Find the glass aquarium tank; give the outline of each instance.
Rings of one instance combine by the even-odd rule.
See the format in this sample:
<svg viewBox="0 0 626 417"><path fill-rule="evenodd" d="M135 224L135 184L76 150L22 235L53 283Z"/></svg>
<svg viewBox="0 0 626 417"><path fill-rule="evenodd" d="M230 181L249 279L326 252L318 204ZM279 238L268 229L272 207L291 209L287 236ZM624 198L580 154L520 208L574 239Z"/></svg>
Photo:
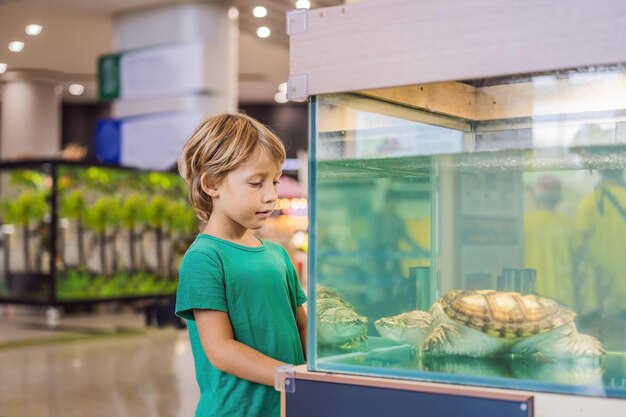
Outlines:
<svg viewBox="0 0 626 417"><path fill-rule="evenodd" d="M62 161L43 161L39 162L9 162L0 164L0 214L2 226L2 254L0 258L0 303L64 304L174 295L177 284L177 266L186 248L198 231L194 210L188 205L184 181L175 173L141 171L127 168L89 165Z"/></svg>
<svg viewBox="0 0 626 417"><path fill-rule="evenodd" d="M596 396L626 397L626 104L626 66L614 65L492 79L439 83L315 96L310 101L311 124L309 317L313 335L309 341L309 370Z"/></svg>

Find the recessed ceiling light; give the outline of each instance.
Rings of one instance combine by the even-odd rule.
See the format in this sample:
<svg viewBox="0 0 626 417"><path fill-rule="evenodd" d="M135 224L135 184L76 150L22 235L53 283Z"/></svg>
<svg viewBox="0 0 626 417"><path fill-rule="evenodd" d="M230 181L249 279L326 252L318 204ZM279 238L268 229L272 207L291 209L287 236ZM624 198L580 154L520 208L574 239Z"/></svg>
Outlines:
<svg viewBox="0 0 626 417"><path fill-rule="evenodd" d="M265 7L261 6L257 6L256 8L255 6L252 12L254 16L258 18L262 18L266 16L267 14L267 10Z"/></svg>
<svg viewBox="0 0 626 417"><path fill-rule="evenodd" d="M271 35L271 31L268 27L264 26L262 26L258 28L256 32L258 37L262 38L266 38L270 36Z"/></svg>
<svg viewBox="0 0 626 417"><path fill-rule="evenodd" d="M0 74L4 74L2 73L6 72L7 68L7 64L5 63L0 63Z"/></svg>
<svg viewBox="0 0 626 417"><path fill-rule="evenodd" d="M275 101L280 104L287 103L288 101L287 97L286 92L282 92L278 91L280 92L275 93L274 98Z"/></svg>
<svg viewBox="0 0 626 417"><path fill-rule="evenodd" d="M231 7L228 11L228 16L231 20L235 20L238 19L239 15L239 10L235 7Z"/></svg>
<svg viewBox="0 0 626 417"><path fill-rule="evenodd" d="M80 84L72 84L68 87L68 91L71 95L78 96L79 96L83 94L85 89L84 85Z"/></svg>
<svg viewBox="0 0 626 417"><path fill-rule="evenodd" d="M296 3L295 7L298 9L309 9L311 5L311 2L308 0L297 0Z"/></svg>
<svg viewBox="0 0 626 417"><path fill-rule="evenodd" d="M17 53L22 51L24 47L24 42L18 41L13 41L8 44L8 49L12 52L13 52Z"/></svg>
<svg viewBox="0 0 626 417"><path fill-rule="evenodd" d="M37 36L41 33L43 28L41 25L35 24L30 24L25 27L25 31L27 35L33 36Z"/></svg>

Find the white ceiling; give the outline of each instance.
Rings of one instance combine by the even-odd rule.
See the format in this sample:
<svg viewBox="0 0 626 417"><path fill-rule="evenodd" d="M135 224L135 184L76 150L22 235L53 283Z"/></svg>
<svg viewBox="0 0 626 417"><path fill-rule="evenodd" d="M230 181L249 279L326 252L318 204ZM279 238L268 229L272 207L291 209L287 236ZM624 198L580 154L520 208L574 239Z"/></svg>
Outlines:
<svg viewBox="0 0 626 417"><path fill-rule="evenodd" d="M8 64L9 69L0 79L8 77L11 70L45 70L59 72L66 83L79 82L86 84L86 92L81 99L65 96L69 100L94 100L96 95L96 62L100 55L113 52L113 16L123 12L168 4L189 3L183 0L0 0L0 61ZM271 103L279 83L286 81L288 74L288 38L285 34L285 12L295 7L295 0L234 0L230 3L239 9L240 40L239 53L239 101L243 103ZM37 37L26 36L23 29L29 22L44 25L43 33ZM8 42L19 39L26 43L24 50L18 54L12 53L7 49ZM343 0L311 0L312 8L326 7L343 3ZM260 39L255 34L256 28L262 24L271 28L273 34L267 39ZM266 6L269 15L261 20L252 16L252 8L258 5Z"/></svg>

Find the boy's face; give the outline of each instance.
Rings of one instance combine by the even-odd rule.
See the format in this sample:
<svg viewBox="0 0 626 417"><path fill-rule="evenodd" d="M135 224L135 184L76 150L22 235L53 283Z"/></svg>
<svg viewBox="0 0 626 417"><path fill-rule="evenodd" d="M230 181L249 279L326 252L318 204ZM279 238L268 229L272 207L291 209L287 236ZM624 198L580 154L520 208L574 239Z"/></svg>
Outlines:
<svg viewBox="0 0 626 417"><path fill-rule="evenodd" d="M239 167L232 171L217 185L211 190L213 205L210 220L215 225L226 227L230 231L239 232L243 229L257 230L261 228L272 213L276 206L278 181L281 175L280 165L265 151L258 149L246 164Z"/></svg>

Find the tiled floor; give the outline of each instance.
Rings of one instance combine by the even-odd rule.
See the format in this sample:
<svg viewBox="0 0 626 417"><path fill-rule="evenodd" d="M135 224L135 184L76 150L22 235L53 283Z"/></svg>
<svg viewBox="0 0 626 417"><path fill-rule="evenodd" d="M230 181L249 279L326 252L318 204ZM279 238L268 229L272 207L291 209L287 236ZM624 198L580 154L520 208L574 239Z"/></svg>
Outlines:
<svg viewBox="0 0 626 417"><path fill-rule="evenodd" d="M193 362L186 330L145 328L142 314L101 312L96 314L68 315L61 318L53 329L47 326L45 311L7 310L5 306L0 312L0 417L176 417L193 416L199 393L194 378Z"/></svg>

